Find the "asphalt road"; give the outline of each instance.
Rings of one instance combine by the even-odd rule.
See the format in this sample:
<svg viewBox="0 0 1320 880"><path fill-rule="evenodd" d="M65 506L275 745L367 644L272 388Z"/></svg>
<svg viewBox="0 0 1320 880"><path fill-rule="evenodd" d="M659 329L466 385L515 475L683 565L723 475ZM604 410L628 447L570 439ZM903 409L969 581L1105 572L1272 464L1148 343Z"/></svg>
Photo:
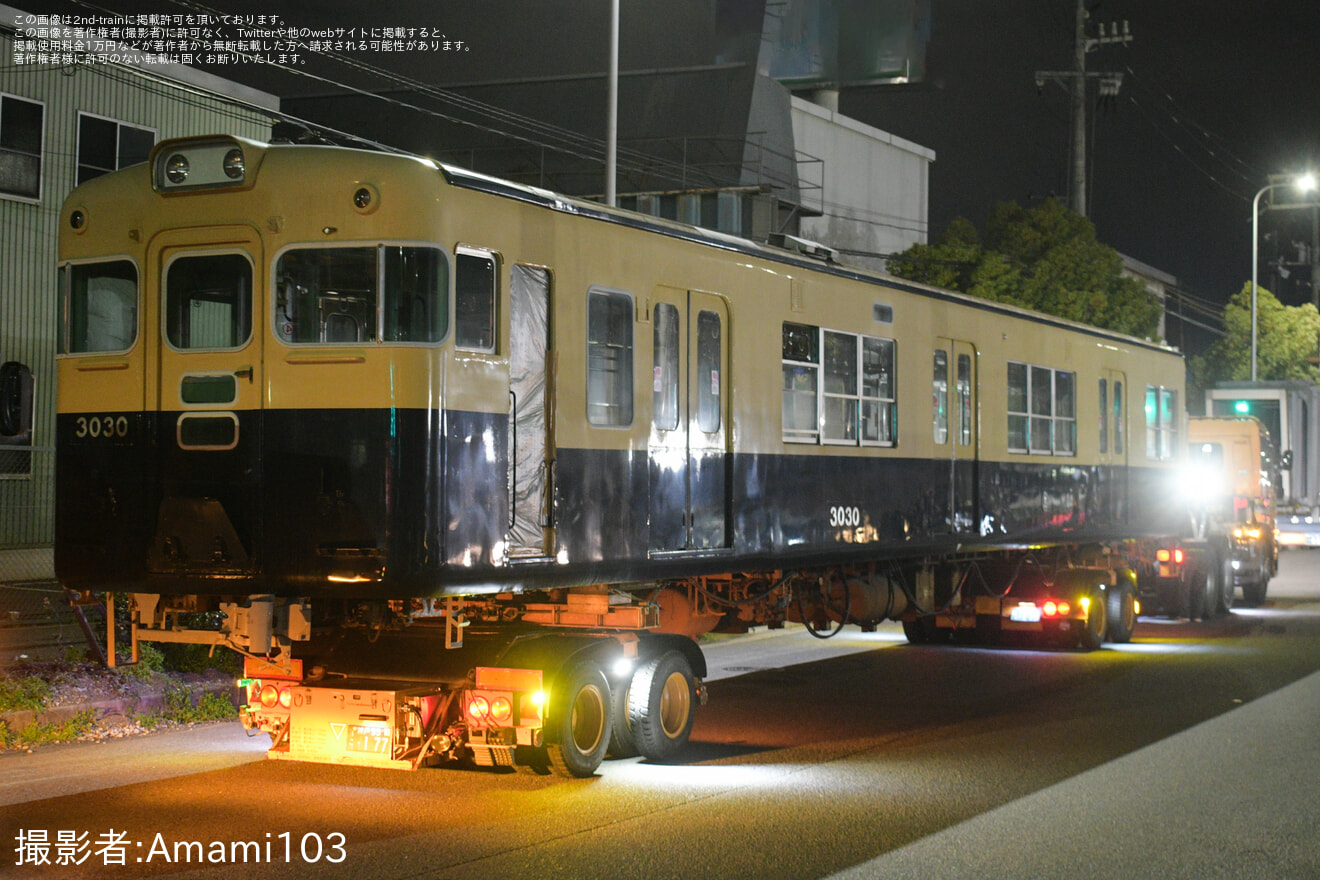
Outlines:
<svg viewBox="0 0 1320 880"><path fill-rule="evenodd" d="M710 645L711 694L682 763L662 767L638 760L606 761L596 779L566 780L471 770L394 772L261 761L260 745L230 724L102 745L59 747L0 759L0 833L7 842L2 877L187 877L536 878L1097 877L1320 877L1320 873L1320 551L1286 553L1266 606L1207 623L1142 621L1133 644L1089 653L906 645L895 627L818 642L801 632ZM45 832L53 863L62 837L83 864L21 865L19 832ZM246 840L249 864L200 865L199 859L242 856Z"/></svg>

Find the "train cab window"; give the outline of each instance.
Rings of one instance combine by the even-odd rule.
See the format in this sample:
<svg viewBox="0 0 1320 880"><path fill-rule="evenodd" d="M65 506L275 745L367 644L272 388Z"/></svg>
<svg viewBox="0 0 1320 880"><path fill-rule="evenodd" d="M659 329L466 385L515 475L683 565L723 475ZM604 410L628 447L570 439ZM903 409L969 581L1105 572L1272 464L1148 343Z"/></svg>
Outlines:
<svg viewBox="0 0 1320 880"><path fill-rule="evenodd" d="M819 339L820 333L818 327L785 322L782 329L782 437L787 442L817 442L819 436L817 400L820 366Z"/></svg>
<svg viewBox="0 0 1320 880"><path fill-rule="evenodd" d="M455 312L456 344L462 348L493 352L495 344L494 334L497 276L495 259L485 252L460 251L456 254L456 289Z"/></svg>
<svg viewBox="0 0 1320 880"><path fill-rule="evenodd" d="M668 303L656 304L653 319L653 424L657 430L672 431L678 428L679 414L678 396L679 386L679 319L677 307Z"/></svg>
<svg viewBox="0 0 1320 880"><path fill-rule="evenodd" d="M631 295L623 292L593 288L588 291L587 339L587 415L589 423L597 426L614 427L631 425L633 418L633 306Z"/></svg>
<svg viewBox="0 0 1320 880"><path fill-rule="evenodd" d="M701 310L698 315L697 326L697 425L699 430L707 434L717 433L721 426L721 366L722 332L720 317L716 312Z"/></svg>
<svg viewBox="0 0 1320 880"><path fill-rule="evenodd" d="M387 342L422 343L441 341L447 331L448 259L440 248L396 245L325 248L295 248L285 251L277 260L274 326L278 338L290 344L355 344L380 340Z"/></svg>
<svg viewBox="0 0 1320 880"><path fill-rule="evenodd" d="M947 351L935 350L933 362L933 438L936 445L947 445L949 430L948 395L949 368Z"/></svg>
<svg viewBox="0 0 1320 880"><path fill-rule="evenodd" d="M59 352L66 354L126 351L133 346L137 333L138 297L138 276L136 266L128 259L102 262L72 264L60 268L60 287L62 303L62 328Z"/></svg>
<svg viewBox="0 0 1320 880"><path fill-rule="evenodd" d="M252 265L245 255L237 253L185 255L173 260L166 270L165 319L166 339L175 349L236 349L246 344L251 334L252 286Z"/></svg>

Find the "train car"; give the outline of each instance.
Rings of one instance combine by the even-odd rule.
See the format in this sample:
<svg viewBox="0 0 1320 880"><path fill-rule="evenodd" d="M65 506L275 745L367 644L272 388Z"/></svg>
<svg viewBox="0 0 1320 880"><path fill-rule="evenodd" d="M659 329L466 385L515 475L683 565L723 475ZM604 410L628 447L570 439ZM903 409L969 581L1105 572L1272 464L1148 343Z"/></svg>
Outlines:
<svg viewBox="0 0 1320 880"><path fill-rule="evenodd" d="M1131 581L1153 571L1155 547L1180 533L1185 517L1171 484L1183 447L1183 358L1168 347L405 156L333 147L260 143L218 136L162 141L145 164L84 183L60 210L60 340L56 568L74 590L132 593L137 638L222 643L247 655L254 701L243 717L276 737L272 755L415 766L439 754L495 763L549 762L576 775L593 772L613 735L616 752L668 756L687 739L705 665L692 635L797 617L813 632L898 617L914 639L985 623L1012 629L1023 612L1007 596L1026 566L1047 584L1074 581L1129 624L1135 611ZM333 679L396 708L331 719L311 694ZM218 630L197 629L189 613L223 610ZM1093 609L1060 625L1084 638ZM1100 637L1123 631L1101 618Z"/></svg>

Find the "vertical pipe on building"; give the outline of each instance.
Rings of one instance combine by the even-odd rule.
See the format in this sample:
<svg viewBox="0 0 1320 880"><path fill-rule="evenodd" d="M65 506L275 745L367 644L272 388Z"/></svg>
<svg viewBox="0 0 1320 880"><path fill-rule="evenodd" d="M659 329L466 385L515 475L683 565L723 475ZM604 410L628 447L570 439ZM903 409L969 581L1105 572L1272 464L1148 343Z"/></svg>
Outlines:
<svg viewBox="0 0 1320 880"><path fill-rule="evenodd" d="M611 8L607 116L605 202L611 206L617 206L616 182L617 154L619 44L620 0L611 0Z"/></svg>

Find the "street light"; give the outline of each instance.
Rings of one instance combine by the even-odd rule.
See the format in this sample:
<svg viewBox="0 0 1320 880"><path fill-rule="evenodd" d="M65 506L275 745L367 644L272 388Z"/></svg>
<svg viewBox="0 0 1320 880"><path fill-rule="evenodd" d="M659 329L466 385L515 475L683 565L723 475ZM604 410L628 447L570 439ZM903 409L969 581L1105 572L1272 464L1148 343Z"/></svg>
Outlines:
<svg viewBox="0 0 1320 880"><path fill-rule="evenodd" d="M1258 234L1259 206L1261 197L1268 191L1290 185L1295 186L1299 192L1305 193L1316 189L1317 181L1314 174L1307 173L1298 176L1289 181L1268 184L1259 190L1253 199L1252 240L1251 313L1251 382L1257 381L1258 334L1257 306L1258 302Z"/></svg>

